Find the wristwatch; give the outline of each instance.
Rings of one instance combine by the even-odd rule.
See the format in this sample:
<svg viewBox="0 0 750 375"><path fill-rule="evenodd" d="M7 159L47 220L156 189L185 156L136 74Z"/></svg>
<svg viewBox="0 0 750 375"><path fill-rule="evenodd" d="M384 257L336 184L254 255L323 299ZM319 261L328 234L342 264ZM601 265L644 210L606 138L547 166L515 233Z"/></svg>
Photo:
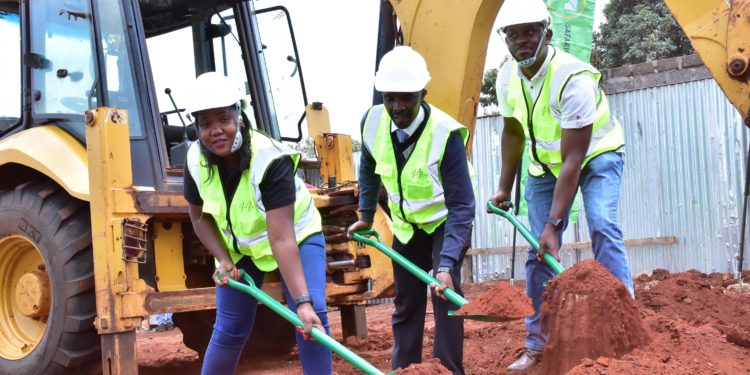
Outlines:
<svg viewBox="0 0 750 375"><path fill-rule="evenodd" d="M295 304L298 308L301 304L307 303L310 303L312 307L313 303L313 301L311 296L309 295L302 295L294 299Z"/></svg>
<svg viewBox="0 0 750 375"><path fill-rule="evenodd" d="M443 266L439 266L436 271L436 275L439 273L443 272L450 273L448 274L452 273L452 269L451 267Z"/></svg>
<svg viewBox="0 0 750 375"><path fill-rule="evenodd" d="M563 228L564 224L564 220L562 219L550 217L546 220L546 224L550 224L555 228L556 232L560 232Z"/></svg>

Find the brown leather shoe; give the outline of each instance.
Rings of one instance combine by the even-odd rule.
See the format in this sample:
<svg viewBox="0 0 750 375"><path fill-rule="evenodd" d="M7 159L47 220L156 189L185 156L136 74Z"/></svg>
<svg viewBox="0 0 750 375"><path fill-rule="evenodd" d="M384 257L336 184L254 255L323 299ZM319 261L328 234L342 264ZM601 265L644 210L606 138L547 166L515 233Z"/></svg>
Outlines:
<svg viewBox="0 0 750 375"><path fill-rule="evenodd" d="M506 369L510 372L514 372L525 371L531 368L538 363L541 359L542 352L530 349L526 349L522 355Z"/></svg>

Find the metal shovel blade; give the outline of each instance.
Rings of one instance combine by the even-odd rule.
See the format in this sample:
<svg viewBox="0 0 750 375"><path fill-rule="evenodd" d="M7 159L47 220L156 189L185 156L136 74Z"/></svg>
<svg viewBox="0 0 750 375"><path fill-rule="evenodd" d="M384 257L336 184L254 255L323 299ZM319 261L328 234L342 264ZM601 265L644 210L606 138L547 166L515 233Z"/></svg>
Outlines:
<svg viewBox="0 0 750 375"><path fill-rule="evenodd" d="M523 318L512 318L500 316L490 315L476 315L472 314L468 315L455 315L456 311L452 310L448 311L448 315L452 317L473 320L485 322L504 322L517 320Z"/></svg>
<svg viewBox="0 0 750 375"><path fill-rule="evenodd" d="M436 284L440 285L439 281L423 270L415 265L397 252L381 242L379 234L375 230L358 231L352 235L353 239L357 241L371 246L379 250L412 274L428 285ZM498 322L512 320L503 317L488 315L476 315L454 316L450 310L448 315L453 317L467 319L489 322ZM444 292L445 297L451 302L461 307L469 303L466 299L451 289L447 288ZM372 236L377 239L372 239L366 236Z"/></svg>

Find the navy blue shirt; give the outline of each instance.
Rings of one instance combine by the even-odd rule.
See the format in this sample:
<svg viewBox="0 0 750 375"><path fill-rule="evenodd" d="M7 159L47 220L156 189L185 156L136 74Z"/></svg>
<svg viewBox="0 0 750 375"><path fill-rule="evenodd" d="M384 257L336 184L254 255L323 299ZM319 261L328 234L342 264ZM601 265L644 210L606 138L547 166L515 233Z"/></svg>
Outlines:
<svg viewBox="0 0 750 375"><path fill-rule="evenodd" d="M448 215L445 224L443 247L439 267L453 267L459 260L460 253L470 241L470 235L475 213L475 200L466 155L466 151L462 138L458 132L453 132L447 142L440 170ZM375 173L376 162L366 147L362 147L358 181L360 190L359 209L361 215L360 219L367 222L372 222L374 217L381 183L381 177ZM419 128L423 128L430 116L430 108L426 103L422 103L425 113L425 119ZM405 163L404 158L397 158L397 167L402 170ZM361 128L363 128L367 116L366 112L361 121ZM421 130L417 130L414 135L421 135Z"/></svg>

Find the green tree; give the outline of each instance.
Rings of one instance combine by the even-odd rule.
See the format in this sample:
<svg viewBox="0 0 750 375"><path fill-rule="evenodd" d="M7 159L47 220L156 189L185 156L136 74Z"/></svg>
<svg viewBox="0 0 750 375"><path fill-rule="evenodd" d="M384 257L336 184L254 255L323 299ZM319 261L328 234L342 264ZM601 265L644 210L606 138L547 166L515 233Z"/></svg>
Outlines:
<svg viewBox="0 0 750 375"><path fill-rule="evenodd" d="M303 159L308 160L317 160L317 153L314 138L308 137L304 137L300 142L296 143L287 143L291 148L301 153Z"/></svg>
<svg viewBox="0 0 750 375"><path fill-rule="evenodd" d="M481 87L480 100L480 105L485 109L492 108L498 104L496 91L495 88L498 70L497 68L492 68L484 73L483 82Z"/></svg>
<svg viewBox="0 0 750 375"><path fill-rule="evenodd" d="M592 54L592 63L599 68L609 68L678 56L686 55L694 53L689 40L662 0L610 0L604 9L605 20L600 26L600 32L595 33Z"/></svg>

